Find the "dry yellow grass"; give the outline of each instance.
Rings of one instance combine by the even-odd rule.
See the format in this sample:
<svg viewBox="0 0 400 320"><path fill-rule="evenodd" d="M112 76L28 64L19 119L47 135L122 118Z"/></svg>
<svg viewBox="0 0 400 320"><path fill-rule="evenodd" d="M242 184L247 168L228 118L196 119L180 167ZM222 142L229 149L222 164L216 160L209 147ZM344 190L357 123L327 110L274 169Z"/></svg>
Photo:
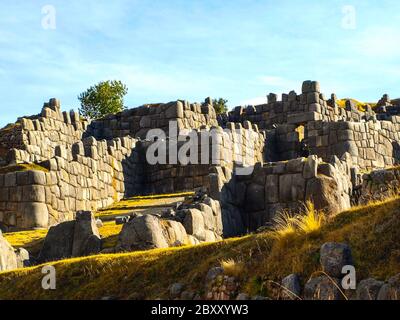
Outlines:
<svg viewBox="0 0 400 320"><path fill-rule="evenodd" d="M238 277L239 278L243 273L245 268L245 264L241 261L236 261L235 259L229 258L231 259L222 260L220 264L224 271L224 274L230 276Z"/></svg>
<svg viewBox="0 0 400 320"><path fill-rule="evenodd" d="M296 234L297 233L302 234L306 234L314 232L320 230L325 220L325 217L323 212L316 210L314 204L309 200L304 206L304 211L297 215L292 215L288 212L284 212L278 216L275 220L275 226L272 232L272 234L275 238L279 239Z"/></svg>
<svg viewBox="0 0 400 320"><path fill-rule="evenodd" d="M195 194L192 192L185 192L183 193L165 194L161 195L139 196L126 199L119 201L112 205L107 208L100 210L96 213L96 217L102 218L107 217L112 217L112 216L128 214L135 210L154 207L152 208L169 206L173 203L178 201L183 201L185 197L192 196Z"/></svg>
<svg viewBox="0 0 400 320"><path fill-rule="evenodd" d="M312 273L320 271L319 258L319 249L324 242L344 242L350 245L355 263L358 279L364 279L368 277L384 280L400 272L400 230L400 198L394 198L383 202L344 212L322 226L318 232L304 233L296 233L292 236L279 240L274 239L270 233L256 234L209 244L122 254L104 255L66 260L54 263L57 273L57 290L47 291L41 289L40 284L42 277L41 266L4 273L0 273L0 299L98 299L105 296L112 296L122 299L144 299L167 298L169 284L180 282L199 292L203 290L205 276L210 267L220 266L221 261L243 261L243 267L240 278L242 291L252 295L259 294L267 296L272 295L267 284L273 281L280 283L281 279L291 273L299 273L304 283Z"/></svg>
<svg viewBox="0 0 400 320"><path fill-rule="evenodd" d="M351 99L345 98L347 99L342 99L338 100L337 101L338 106L342 108L345 108L347 100L351 100L355 103L358 110L362 112L365 112L366 110L366 105L370 105L373 109L376 105L376 103L367 103L361 102L355 99Z"/></svg>

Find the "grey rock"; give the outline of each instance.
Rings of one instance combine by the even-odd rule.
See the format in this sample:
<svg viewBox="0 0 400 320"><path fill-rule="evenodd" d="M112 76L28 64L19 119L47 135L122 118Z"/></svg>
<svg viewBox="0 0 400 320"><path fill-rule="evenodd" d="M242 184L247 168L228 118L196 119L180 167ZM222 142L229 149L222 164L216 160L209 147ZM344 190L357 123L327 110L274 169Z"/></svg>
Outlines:
<svg viewBox="0 0 400 320"><path fill-rule="evenodd" d="M291 274L283 279L282 282L282 286L284 287L282 290L282 295L283 299L291 300L298 299L301 293L301 288L299 276L296 274Z"/></svg>
<svg viewBox="0 0 400 320"><path fill-rule="evenodd" d="M180 296L184 289L184 285L181 283L175 283L171 285L169 290L170 292L170 298L173 299L174 299Z"/></svg>
<svg viewBox="0 0 400 320"><path fill-rule="evenodd" d="M168 248L168 243L165 237L159 218L152 215L145 215L133 219L124 225L120 234L119 235L118 243L117 247L123 250L131 251L136 250L145 250L157 248Z"/></svg>
<svg viewBox="0 0 400 320"><path fill-rule="evenodd" d="M77 213L75 223L73 243L72 252L72 257L78 257L92 254L97 253L101 251L101 240L94 216L92 212L88 211L81 211Z"/></svg>
<svg viewBox="0 0 400 320"><path fill-rule="evenodd" d="M245 293L239 293L237 297L236 296L236 300L240 301L244 301L251 300L249 295Z"/></svg>
<svg viewBox="0 0 400 320"><path fill-rule="evenodd" d="M75 221L68 221L57 225L50 228L47 234L40 252L38 260L41 262L54 261L59 260L64 258L68 258L72 256L72 251L74 236Z"/></svg>
<svg viewBox="0 0 400 320"><path fill-rule="evenodd" d="M326 243L321 246L320 252L320 262L324 271L332 277L338 278L342 278L343 274L342 273L342 268L347 265L353 265L353 261L350 247L346 244L340 243Z"/></svg>
<svg viewBox="0 0 400 320"><path fill-rule="evenodd" d="M206 282L210 282L217 278L218 276L223 274L224 272L223 268L221 267L214 267L208 270L206 277Z"/></svg>
<svg viewBox="0 0 400 320"><path fill-rule="evenodd" d="M9 243L3 236L1 232L0 233L0 271L7 271L12 270L18 268L18 261L16 253L15 253L13 248Z"/></svg>
<svg viewBox="0 0 400 320"><path fill-rule="evenodd" d="M304 288L304 300L341 300L344 298L341 294L337 286L335 285L339 285L340 281L339 279L333 279L334 283L333 284L332 280L325 276L321 276L319 277L311 278L306 284Z"/></svg>
<svg viewBox="0 0 400 320"><path fill-rule="evenodd" d="M384 283L383 281L379 281L372 278L367 279L363 280L357 285L357 300L376 300L378 296L378 294Z"/></svg>
<svg viewBox="0 0 400 320"><path fill-rule="evenodd" d="M378 295L377 300L400 300L400 274L397 275L389 279L381 288Z"/></svg>

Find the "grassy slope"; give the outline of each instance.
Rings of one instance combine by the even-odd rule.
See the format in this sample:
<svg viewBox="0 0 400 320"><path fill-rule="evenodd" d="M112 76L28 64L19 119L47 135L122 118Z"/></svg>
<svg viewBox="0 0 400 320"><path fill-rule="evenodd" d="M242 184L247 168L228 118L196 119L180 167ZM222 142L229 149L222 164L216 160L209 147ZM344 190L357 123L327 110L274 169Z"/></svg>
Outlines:
<svg viewBox="0 0 400 320"><path fill-rule="evenodd" d="M143 196L135 197L118 202L107 208L96 213L96 217L103 219L111 219L115 216L127 214L139 208L148 208L142 212L149 211L159 206L162 207L168 206L172 203L178 201L183 201L184 197L189 196L193 196L194 192L187 192L185 193L180 193L159 195ZM3 235L14 248L18 248L22 247L34 254L38 253L42 245L44 239L47 233L47 230L34 230L30 231L7 233ZM123 226L114 224L114 221L104 222L104 226L99 229L101 235L104 240L103 247L108 248L116 244L118 234L119 234Z"/></svg>
<svg viewBox="0 0 400 320"><path fill-rule="evenodd" d="M167 297L168 286L175 282L182 282L199 291L203 288L205 274L210 267L219 265L222 260L233 259L244 262L244 269L241 276L242 290L251 294L268 294L265 284L270 280L279 281L285 276L293 272L300 273L304 281L314 272L319 270L319 248L324 242L331 241L346 242L351 246L358 274L358 280L371 276L384 280L400 272L400 198L348 211L341 214L319 231L309 235L299 234L290 236L276 241L267 233L226 240L221 242L193 247L186 247L112 255L104 255L60 261L53 264L57 271L57 290L51 291L42 290L40 286L42 275L40 266L0 274L0 299L96 299L106 296L112 296L124 299L151 298Z"/></svg>

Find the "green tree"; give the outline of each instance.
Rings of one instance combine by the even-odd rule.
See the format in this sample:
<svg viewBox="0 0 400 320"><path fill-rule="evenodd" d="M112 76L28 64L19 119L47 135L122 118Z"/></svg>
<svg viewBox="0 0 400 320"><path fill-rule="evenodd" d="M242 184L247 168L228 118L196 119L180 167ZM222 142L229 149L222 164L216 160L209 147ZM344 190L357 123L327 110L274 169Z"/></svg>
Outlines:
<svg viewBox="0 0 400 320"><path fill-rule="evenodd" d="M99 83L91 87L77 97L81 103L81 108L79 108L79 112L83 117L91 119L97 119L111 113L116 113L125 109L124 104L124 96L128 93L128 88L121 81L115 80L112 81L108 80Z"/></svg>
<svg viewBox="0 0 400 320"><path fill-rule="evenodd" d="M213 105L215 110L217 114L220 114L224 113L228 111L228 109L227 102L229 101L222 98L218 98L220 99L214 99L213 101Z"/></svg>

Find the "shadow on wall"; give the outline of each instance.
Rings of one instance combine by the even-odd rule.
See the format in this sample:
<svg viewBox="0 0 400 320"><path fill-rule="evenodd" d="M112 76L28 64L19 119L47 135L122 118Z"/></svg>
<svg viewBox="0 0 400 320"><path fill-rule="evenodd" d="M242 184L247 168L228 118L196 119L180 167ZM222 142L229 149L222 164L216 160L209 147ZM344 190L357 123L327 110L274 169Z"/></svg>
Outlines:
<svg viewBox="0 0 400 320"><path fill-rule="evenodd" d="M394 164L397 165L399 165L400 163L400 146L399 142L395 141L392 142L393 152Z"/></svg>
<svg viewBox="0 0 400 320"><path fill-rule="evenodd" d="M143 189L145 176L144 178L145 157L142 146L139 142L132 151L131 155L127 158L122 161L122 168L124 184L124 198L127 198L138 195L144 195L149 191Z"/></svg>

